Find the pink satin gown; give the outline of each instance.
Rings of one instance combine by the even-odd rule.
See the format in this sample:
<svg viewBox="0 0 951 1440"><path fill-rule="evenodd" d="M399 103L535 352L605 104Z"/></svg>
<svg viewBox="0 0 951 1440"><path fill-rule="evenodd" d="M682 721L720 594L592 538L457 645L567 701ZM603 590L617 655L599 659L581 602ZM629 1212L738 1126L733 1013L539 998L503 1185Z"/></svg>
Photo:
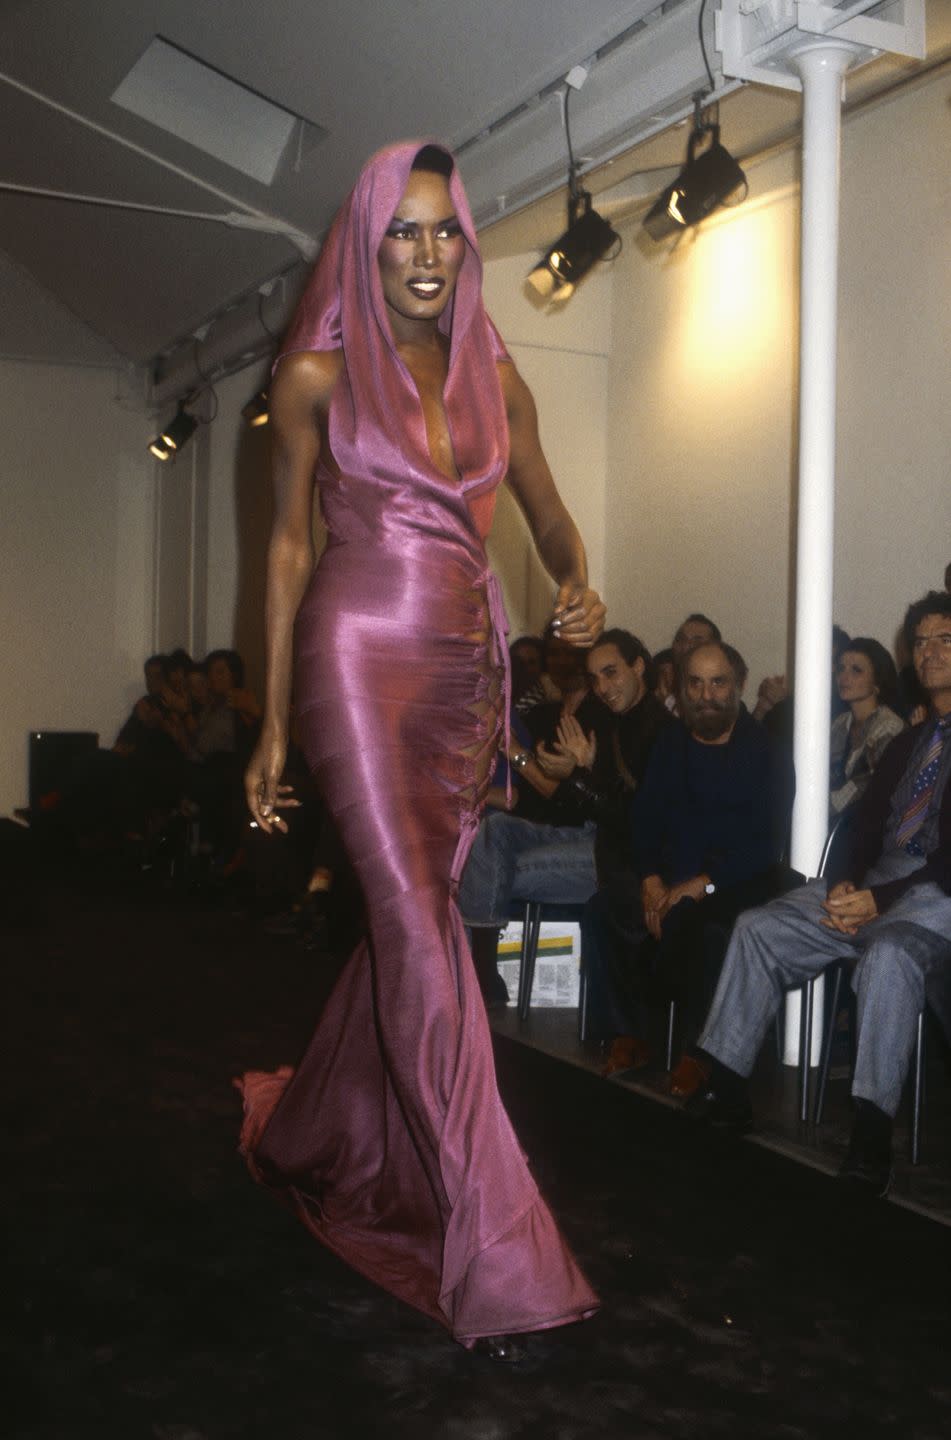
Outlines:
<svg viewBox="0 0 951 1440"><path fill-rule="evenodd" d="M406 185L418 143L392 147L370 160L335 223L282 352L343 348L345 368L332 399L328 433L340 478L321 467L317 479L329 540L298 614L296 705L304 748L364 889L370 934L350 957L297 1071L245 1075L242 1147L255 1176L280 1191L315 1235L362 1274L441 1322L464 1345L486 1335L543 1329L583 1318L599 1304L541 1199L497 1091L489 1028L454 895L478 818L502 724L506 627L498 582L487 566L484 542L507 461L507 427L496 365L506 354L481 305L481 266L466 198L454 169L450 189L468 244L455 295L441 322L451 342L445 404L460 479L449 479L432 464L419 398L390 334L375 260L380 241Z"/></svg>

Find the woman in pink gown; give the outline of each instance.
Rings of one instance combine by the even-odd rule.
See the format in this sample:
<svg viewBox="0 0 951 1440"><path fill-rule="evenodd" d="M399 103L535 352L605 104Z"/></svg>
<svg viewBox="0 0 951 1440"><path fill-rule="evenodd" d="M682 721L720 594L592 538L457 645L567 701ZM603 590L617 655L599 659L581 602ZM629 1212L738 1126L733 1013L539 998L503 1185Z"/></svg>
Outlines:
<svg viewBox="0 0 951 1440"><path fill-rule="evenodd" d="M249 806L261 829L284 828L282 776L294 650L295 704L304 750L363 886L369 931L342 973L298 1070L245 1075L242 1147L255 1176L280 1191L315 1235L362 1274L441 1322L465 1346L491 1336L490 1353L509 1353L495 1338L564 1324L591 1314L598 1304L538 1192L498 1095L486 1015L454 897L505 722L506 625L498 581L488 568L484 546L499 482L508 475L558 589L554 622L568 641L589 646L603 625L604 607L587 583L583 546L556 491L539 445L533 403L482 306L480 257L468 205L452 157L439 147L403 142L372 157L336 218L280 355L271 394L276 512L268 557L267 696L262 736L246 776ZM313 569L311 506L315 479L329 539Z"/></svg>

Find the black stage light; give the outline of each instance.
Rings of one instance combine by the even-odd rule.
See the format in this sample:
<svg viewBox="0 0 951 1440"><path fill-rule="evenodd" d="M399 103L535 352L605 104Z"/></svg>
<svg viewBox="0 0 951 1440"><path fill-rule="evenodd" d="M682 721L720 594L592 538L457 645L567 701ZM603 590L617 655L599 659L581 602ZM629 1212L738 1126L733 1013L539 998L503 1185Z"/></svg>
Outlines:
<svg viewBox="0 0 951 1440"><path fill-rule="evenodd" d="M242 409L242 415L250 427L259 427L267 424L269 420L269 398L267 389L258 392Z"/></svg>
<svg viewBox="0 0 951 1440"><path fill-rule="evenodd" d="M198 420L181 405L174 418L149 445L150 452L159 460L166 461L174 454L181 449L197 428Z"/></svg>
<svg viewBox="0 0 951 1440"><path fill-rule="evenodd" d="M569 206L569 226L529 274L528 281L543 299L560 301L570 298L579 282L619 239L609 223L592 208L590 194L582 191Z"/></svg>
<svg viewBox="0 0 951 1440"><path fill-rule="evenodd" d="M738 203L745 198L747 183L745 175L738 163L720 143L720 125L695 125L688 142L686 163L674 182L663 191L644 218L643 225L653 239L659 241L703 221L720 205L725 203L742 188L744 193L733 203ZM696 146L707 134L712 137L710 145L698 155Z"/></svg>

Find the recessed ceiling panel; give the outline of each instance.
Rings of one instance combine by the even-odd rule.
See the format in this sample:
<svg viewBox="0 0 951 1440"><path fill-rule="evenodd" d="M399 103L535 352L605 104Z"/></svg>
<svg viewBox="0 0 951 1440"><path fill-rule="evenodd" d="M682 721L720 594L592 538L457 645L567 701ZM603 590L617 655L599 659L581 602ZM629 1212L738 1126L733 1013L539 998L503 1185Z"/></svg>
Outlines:
<svg viewBox="0 0 951 1440"><path fill-rule="evenodd" d="M298 117L157 36L111 95L111 101L262 183L271 184L296 127L303 123Z"/></svg>

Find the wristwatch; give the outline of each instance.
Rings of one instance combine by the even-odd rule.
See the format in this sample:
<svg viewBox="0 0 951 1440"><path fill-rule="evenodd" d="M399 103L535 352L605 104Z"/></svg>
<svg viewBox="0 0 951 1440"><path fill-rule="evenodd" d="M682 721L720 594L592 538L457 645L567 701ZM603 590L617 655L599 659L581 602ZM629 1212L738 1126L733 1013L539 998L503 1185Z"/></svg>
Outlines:
<svg viewBox="0 0 951 1440"><path fill-rule="evenodd" d="M525 769L531 758L528 752L523 750L512 756L510 762L512 766L519 770Z"/></svg>
<svg viewBox="0 0 951 1440"><path fill-rule="evenodd" d="M705 894L708 896L715 894L716 890L716 886L714 882L708 881L704 887Z"/></svg>

